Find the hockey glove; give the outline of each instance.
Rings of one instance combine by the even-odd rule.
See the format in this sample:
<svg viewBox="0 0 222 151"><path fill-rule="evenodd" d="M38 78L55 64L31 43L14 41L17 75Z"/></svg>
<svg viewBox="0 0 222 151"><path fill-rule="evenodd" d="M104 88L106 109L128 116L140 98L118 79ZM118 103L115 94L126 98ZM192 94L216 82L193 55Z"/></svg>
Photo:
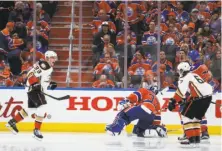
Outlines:
<svg viewBox="0 0 222 151"><path fill-rule="evenodd" d="M176 100L172 98L171 98L168 105L168 109L171 111L176 108Z"/></svg>
<svg viewBox="0 0 222 151"><path fill-rule="evenodd" d="M41 91L41 84L37 83L35 83L31 85L31 90L34 91Z"/></svg>
<svg viewBox="0 0 222 151"><path fill-rule="evenodd" d="M50 82L49 87L52 91L53 90L57 87L57 83L55 82Z"/></svg>
<svg viewBox="0 0 222 151"><path fill-rule="evenodd" d="M129 101L127 100L123 100L119 102L117 107L118 111L121 111L126 108L130 106L131 105Z"/></svg>

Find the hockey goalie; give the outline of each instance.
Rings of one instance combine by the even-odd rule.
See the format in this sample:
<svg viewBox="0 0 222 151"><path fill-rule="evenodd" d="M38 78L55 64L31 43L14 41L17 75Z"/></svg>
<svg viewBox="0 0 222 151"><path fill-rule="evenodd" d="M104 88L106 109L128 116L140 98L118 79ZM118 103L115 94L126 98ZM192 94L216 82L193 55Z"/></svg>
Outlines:
<svg viewBox="0 0 222 151"><path fill-rule="evenodd" d="M57 60L57 54L53 51L47 51L45 54L45 60L41 60L34 64L32 69L27 73L27 79L26 86L27 84L28 105L28 109L24 109L24 108L21 110L10 120L8 122L5 126L15 134L17 134L19 131L15 125L25 119L28 115L32 115L32 116L35 120L34 129L33 134L34 132L34 138L38 139L36 140L41 140L43 137L40 131L41 127L43 121L46 116L46 111L45 107L47 103L45 96L42 92L48 88L48 87L53 90L57 87L56 83L51 81L51 74L53 70L54 65Z"/></svg>
<svg viewBox="0 0 222 151"><path fill-rule="evenodd" d="M151 129L156 131L157 134L161 137L166 137L167 133L166 134L166 129L164 126L160 125L161 121L161 117L160 104L156 96L157 92L157 87L150 87L150 89L141 88L137 91L132 93L124 100L119 102L119 107L121 110L117 115L113 123L109 125L106 126L106 131L110 132L114 135L116 134L120 134L124 127L130 124L133 120L138 120L138 123L134 126L133 133L137 135L139 137L146 137Z"/></svg>

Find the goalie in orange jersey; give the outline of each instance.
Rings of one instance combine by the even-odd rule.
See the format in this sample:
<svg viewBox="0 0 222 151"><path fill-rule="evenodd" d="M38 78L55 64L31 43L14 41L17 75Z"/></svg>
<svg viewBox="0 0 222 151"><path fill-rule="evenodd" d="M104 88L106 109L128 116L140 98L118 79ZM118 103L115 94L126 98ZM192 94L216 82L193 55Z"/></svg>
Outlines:
<svg viewBox="0 0 222 151"><path fill-rule="evenodd" d="M106 131L112 132L113 136L115 133L120 134L123 128L128 125L133 121L138 119L138 123L135 126L133 132L135 134L139 137L144 137L148 136L150 130L152 129L156 130L157 134L161 137L165 137L167 135L166 130L166 128L160 125L161 121L161 111L160 104L156 96L158 92L156 87L151 87L149 90L144 88L140 88L139 90L132 93L124 100L120 101L118 107L121 110L117 115L113 123L109 125L106 126Z"/></svg>

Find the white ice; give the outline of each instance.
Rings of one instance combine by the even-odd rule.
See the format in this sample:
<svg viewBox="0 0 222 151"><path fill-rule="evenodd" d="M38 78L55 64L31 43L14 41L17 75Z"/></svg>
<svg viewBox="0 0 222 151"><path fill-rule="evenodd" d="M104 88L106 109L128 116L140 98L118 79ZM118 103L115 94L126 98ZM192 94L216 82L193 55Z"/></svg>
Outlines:
<svg viewBox="0 0 222 151"><path fill-rule="evenodd" d="M124 135L118 136L111 136L107 134L82 133L44 133L44 140L40 142L32 138L32 133L19 133L18 135L14 135L10 133L0 133L0 151L148 151L152 150L173 151L184 151L188 150L201 151L221 151L221 144L222 146L221 136L211 136L209 143L200 144L200 148L190 149L184 148L178 143L177 138L179 136L173 136L171 135L164 139L158 138L138 138L134 136L128 136Z"/></svg>

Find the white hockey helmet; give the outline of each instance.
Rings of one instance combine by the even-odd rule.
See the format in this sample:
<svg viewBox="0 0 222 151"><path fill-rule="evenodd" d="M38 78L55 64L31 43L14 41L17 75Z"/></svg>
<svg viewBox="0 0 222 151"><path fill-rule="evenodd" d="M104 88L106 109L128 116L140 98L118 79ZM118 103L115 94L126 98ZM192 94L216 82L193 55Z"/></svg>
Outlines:
<svg viewBox="0 0 222 151"><path fill-rule="evenodd" d="M45 52L45 58L49 58L52 57L56 58L57 61L57 57L58 58L56 53L53 51L49 50Z"/></svg>
<svg viewBox="0 0 222 151"><path fill-rule="evenodd" d="M191 68L191 67L188 62L181 62L177 67L177 69L181 78L182 77L184 76L184 72L189 72Z"/></svg>

